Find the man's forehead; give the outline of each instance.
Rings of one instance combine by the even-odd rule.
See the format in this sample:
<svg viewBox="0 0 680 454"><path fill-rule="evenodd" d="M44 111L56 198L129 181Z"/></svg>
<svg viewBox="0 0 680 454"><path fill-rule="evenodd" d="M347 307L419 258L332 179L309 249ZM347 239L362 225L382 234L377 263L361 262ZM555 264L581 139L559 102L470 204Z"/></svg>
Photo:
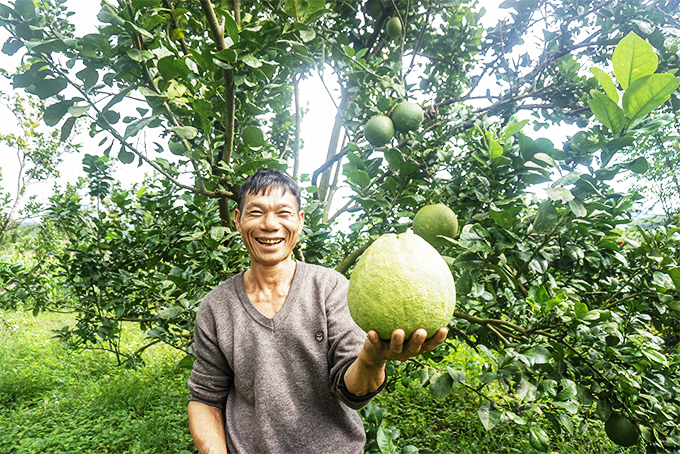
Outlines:
<svg viewBox="0 0 680 454"><path fill-rule="evenodd" d="M247 192L244 196L244 201L243 199L244 206L253 203L259 204L263 202L262 197L267 198L274 199L277 205L289 204L293 206L297 206L297 199L291 192L280 186L270 186L260 190L256 193ZM271 203L270 199L269 203Z"/></svg>

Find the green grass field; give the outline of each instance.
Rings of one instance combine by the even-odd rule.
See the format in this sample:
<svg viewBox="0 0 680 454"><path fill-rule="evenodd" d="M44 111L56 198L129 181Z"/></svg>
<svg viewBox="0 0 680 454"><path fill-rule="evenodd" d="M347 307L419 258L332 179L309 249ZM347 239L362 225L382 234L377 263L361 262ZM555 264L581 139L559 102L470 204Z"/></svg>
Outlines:
<svg viewBox="0 0 680 454"><path fill-rule="evenodd" d="M34 317L28 313L0 311L0 454L97 453L171 453L186 454L195 452L188 429L186 410L188 395L186 384L189 372L173 366L183 355L170 348L156 345L145 352L146 366L131 371L117 367L114 358L98 352L68 350L51 338L51 330L61 328L70 318L66 314L44 314ZM416 387L410 390L398 384L394 391L380 395L374 402L386 410L385 424L397 426L401 434L396 441L399 446L414 445L423 453L485 454L490 453L534 453L527 441L526 426L504 424L490 431L484 429L477 416L478 398L460 386L444 401L434 400L427 390ZM587 454L641 453L641 448L619 449L605 438L600 425L591 425L586 432L563 436L553 434L552 453ZM474 369L474 358L468 353L459 357L457 367ZM124 332L124 340L130 347L141 341L141 333Z"/></svg>

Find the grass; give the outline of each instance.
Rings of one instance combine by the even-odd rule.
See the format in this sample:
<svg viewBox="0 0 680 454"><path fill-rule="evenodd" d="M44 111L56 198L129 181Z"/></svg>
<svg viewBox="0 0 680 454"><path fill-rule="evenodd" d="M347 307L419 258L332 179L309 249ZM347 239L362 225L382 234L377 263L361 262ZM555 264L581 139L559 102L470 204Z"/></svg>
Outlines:
<svg viewBox="0 0 680 454"><path fill-rule="evenodd" d="M178 356L175 352L162 346L156 347L146 356L147 366L134 370L126 370L115 366L115 359L97 352L77 352L66 349L51 338L50 330L60 328L64 323L64 314L42 314L36 318L23 312L0 312L0 452L4 454L19 453L137 453L195 453L189 432L186 411L188 400L186 384L189 372L172 367ZM137 340L131 332L126 340L133 343Z"/></svg>
<svg viewBox="0 0 680 454"><path fill-rule="evenodd" d="M189 372L172 366L182 355L169 348L157 344L145 353L146 366L133 371L117 367L115 359L98 352L69 350L51 338L51 329L59 329L69 320L67 315L46 313L36 317L22 312L0 312L0 454L24 454L77 453L81 454L122 453L146 454L165 453L196 454L188 429L186 410L188 395L186 384ZM528 442L528 427L510 423L502 423L490 431L485 430L476 414L480 402L475 394L459 385L445 400L437 400L416 383L412 389L407 388L398 383L393 391L382 393L373 401L387 412L385 424L396 426L400 431L399 446L414 445L423 453L488 454L534 453ZM540 425L551 434L551 453L588 454L636 454L644 452L638 448L620 449L605 438L601 423L590 421L587 430L570 435L556 434L543 419L527 423ZM470 352L461 350L448 359L454 368L473 372L480 368L480 359ZM123 333L126 346L133 347L141 342L141 335L131 329Z"/></svg>

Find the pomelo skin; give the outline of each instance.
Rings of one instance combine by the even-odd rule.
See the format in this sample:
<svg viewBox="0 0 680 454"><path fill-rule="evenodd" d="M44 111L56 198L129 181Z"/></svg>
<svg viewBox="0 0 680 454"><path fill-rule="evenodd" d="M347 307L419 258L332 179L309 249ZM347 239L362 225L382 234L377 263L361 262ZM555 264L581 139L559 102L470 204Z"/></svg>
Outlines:
<svg viewBox="0 0 680 454"><path fill-rule="evenodd" d="M605 431L610 440L621 446L628 447L632 446L638 443L639 437L639 430L636 424L629 419L624 415L618 412L613 411L605 423Z"/></svg>
<svg viewBox="0 0 680 454"><path fill-rule="evenodd" d="M392 112L391 117L396 130L405 133L417 129L424 120L424 112L420 106L414 102L404 101L397 105Z"/></svg>
<svg viewBox="0 0 680 454"><path fill-rule="evenodd" d="M409 339L415 330L422 328L427 331L427 338L432 337L441 328L447 325L455 308L455 284L447 264L437 251L418 235L408 232L397 235L387 234L379 237L364 253L359 260L350 278L347 299L350 313L355 322L365 331L375 330L381 339L389 340L393 331L401 327L405 333L405 339Z"/></svg>
<svg viewBox="0 0 680 454"><path fill-rule="evenodd" d="M457 236L458 232L458 222L456 214L448 207L442 204L431 204L421 208L416 214L413 221L413 232L423 238L436 248L450 244L447 240L441 237L442 236L453 238Z"/></svg>
<svg viewBox="0 0 680 454"><path fill-rule="evenodd" d="M391 140L394 134L394 126L391 119L384 115L375 115L369 119L364 128L364 134L367 141L374 146L380 146L384 145Z"/></svg>

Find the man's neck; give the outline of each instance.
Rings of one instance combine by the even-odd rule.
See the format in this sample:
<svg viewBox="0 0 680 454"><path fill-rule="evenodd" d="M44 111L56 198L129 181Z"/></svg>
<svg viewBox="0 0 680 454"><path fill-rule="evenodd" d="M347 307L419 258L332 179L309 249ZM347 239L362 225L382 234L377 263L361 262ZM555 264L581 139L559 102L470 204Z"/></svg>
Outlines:
<svg viewBox="0 0 680 454"><path fill-rule="evenodd" d="M270 292L283 287L290 288L296 269L296 262L292 258L272 266L251 263L251 268L244 273L244 284L248 293L252 292L263 291Z"/></svg>

